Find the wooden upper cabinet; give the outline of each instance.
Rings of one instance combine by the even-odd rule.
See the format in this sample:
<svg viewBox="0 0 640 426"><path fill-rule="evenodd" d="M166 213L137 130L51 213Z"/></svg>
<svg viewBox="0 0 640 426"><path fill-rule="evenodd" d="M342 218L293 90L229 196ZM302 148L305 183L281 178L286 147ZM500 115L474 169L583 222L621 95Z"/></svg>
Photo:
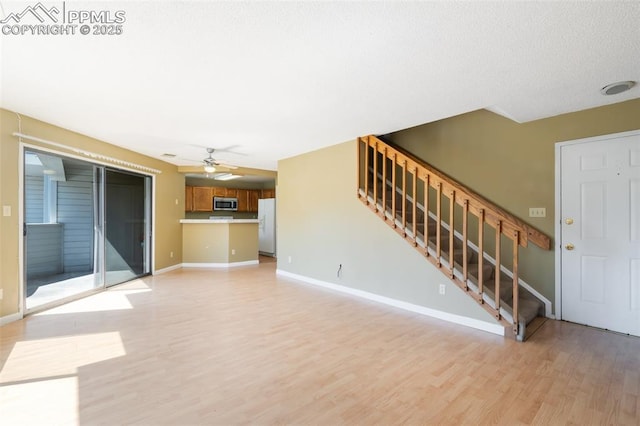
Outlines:
<svg viewBox="0 0 640 426"><path fill-rule="evenodd" d="M193 211L193 187L189 186L185 186L185 211Z"/></svg>
<svg viewBox="0 0 640 426"><path fill-rule="evenodd" d="M261 192L261 198L265 199L266 198L275 198L275 189L262 189Z"/></svg>
<svg viewBox="0 0 640 426"><path fill-rule="evenodd" d="M245 212L249 211L248 206L248 190L244 189L237 189L237 194L236 194L238 201L238 212Z"/></svg>
<svg viewBox="0 0 640 426"><path fill-rule="evenodd" d="M213 203L212 194L213 192L211 187L193 187L193 211L204 211L209 212L213 211Z"/></svg>
<svg viewBox="0 0 640 426"><path fill-rule="evenodd" d="M212 195L218 197L225 197L226 195L226 188L222 187L212 187Z"/></svg>
<svg viewBox="0 0 640 426"><path fill-rule="evenodd" d="M190 212L209 212L213 211L213 197L233 197L238 199L238 212L258 212L258 199L263 198L275 198L275 190L264 190L242 189L219 187L203 187L185 186L185 211Z"/></svg>
<svg viewBox="0 0 640 426"><path fill-rule="evenodd" d="M258 200L260 197L260 190L249 190L248 193L248 211L251 212L257 212L258 210Z"/></svg>

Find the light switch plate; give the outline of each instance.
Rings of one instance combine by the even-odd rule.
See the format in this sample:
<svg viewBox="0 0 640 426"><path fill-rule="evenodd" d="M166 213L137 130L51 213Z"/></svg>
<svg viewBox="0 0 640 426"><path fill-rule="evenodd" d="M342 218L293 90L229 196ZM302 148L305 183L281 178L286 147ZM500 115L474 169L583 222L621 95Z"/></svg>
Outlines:
<svg viewBox="0 0 640 426"><path fill-rule="evenodd" d="M539 207L535 208L529 208L529 217L546 217L546 208L542 207Z"/></svg>
<svg viewBox="0 0 640 426"><path fill-rule="evenodd" d="M3 208L3 216L7 217L10 216L11 216L11 206L9 205L4 205Z"/></svg>

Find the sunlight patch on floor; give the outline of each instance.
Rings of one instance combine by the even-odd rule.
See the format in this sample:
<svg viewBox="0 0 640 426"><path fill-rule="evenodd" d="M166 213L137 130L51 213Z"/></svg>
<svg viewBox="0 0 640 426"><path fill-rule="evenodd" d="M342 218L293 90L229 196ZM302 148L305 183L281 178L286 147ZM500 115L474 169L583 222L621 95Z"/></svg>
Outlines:
<svg viewBox="0 0 640 426"><path fill-rule="evenodd" d="M5 386L9 382L38 381L44 378L77 374L79 367L123 356L126 352L119 332L107 332L54 338L20 341L15 343L0 374L0 386ZM55 352L56 356L52 358L51 354Z"/></svg>
<svg viewBox="0 0 640 426"><path fill-rule="evenodd" d="M136 280L130 284L126 284L127 287L121 287L117 289L110 290L81 299L35 314L33 316L41 316L73 313L94 312L133 309L127 295L142 293L151 291L145 283L139 280Z"/></svg>
<svg viewBox="0 0 640 426"><path fill-rule="evenodd" d="M74 376L64 377L44 378L37 380L0 385L0 405L5 407L0 410L1 423L5 425L42 425L51 424L53 418L56 424L78 424L78 379Z"/></svg>

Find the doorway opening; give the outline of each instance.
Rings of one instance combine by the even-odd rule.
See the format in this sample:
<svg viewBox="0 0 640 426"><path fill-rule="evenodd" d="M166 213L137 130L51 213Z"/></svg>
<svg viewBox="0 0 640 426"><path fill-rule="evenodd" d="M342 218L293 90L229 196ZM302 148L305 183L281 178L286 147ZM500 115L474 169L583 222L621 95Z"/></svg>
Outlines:
<svg viewBox="0 0 640 426"><path fill-rule="evenodd" d="M97 290L142 276L150 273L151 243L151 177L108 167L73 158L25 147L24 158L24 295L26 312L43 309Z"/></svg>

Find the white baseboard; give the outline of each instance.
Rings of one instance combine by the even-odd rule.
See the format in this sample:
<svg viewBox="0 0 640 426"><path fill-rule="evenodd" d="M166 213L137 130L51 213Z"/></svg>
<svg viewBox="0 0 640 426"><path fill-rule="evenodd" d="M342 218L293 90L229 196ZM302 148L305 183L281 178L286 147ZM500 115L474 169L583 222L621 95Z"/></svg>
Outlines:
<svg viewBox="0 0 640 426"><path fill-rule="evenodd" d="M182 268L208 268L212 269L217 268L224 268L244 266L257 265L259 264L259 260L251 260L249 261L236 262L226 263L182 263Z"/></svg>
<svg viewBox="0 0 640 426"><path fill-rule="evenodd" d="M494 324L458 315L445 312L398 300L357 289L327 282L304 276L277 269L276 274L309 284L318 286L355 296L405 310L457 324L466 326L501 336L505 336L505 327L498 324Z"/></svg>
<svg viewBox="0 0 640 426"><path fill-rule="evenodd" d="M153 272L153 275L157 275L169 272L175 270L180 269L183 267L182 264L178 264L157 270Z"/></svg>
<svg viewBox="0 0 640 426"><path fill-rule="evenodd" d="M539 299L545 305L545 317L551 319L555 319L555 315L552 314L552 302L520 278L518 278L519 285L523 287ZM513 272L508 269L503 265L501 265L500 270L512 279L513 277ZM495 266L495 259L484 252L484 259L485 259ZM468 241L469 246L479 253L479 247L471 241ZM459 232L454 230L454 234L459 240L463 241L463 235ZM429 210L429 217L437 221L437 215ZM445 222L441 220L442 227L449 231L450 229L449 225ZM424 205L418 202L416 207L420 210L425 211ZM379 204L367 195L367 198L371 204ZM411 196L407 195L407 200L412 203L413 199ZM363 190L359 189L359 193L364 197L365 193ZM390 187L393 183L387 179L387 183ZM400 188L395 190L401 194ZM389 218L393 219L393 215L389 214ZM378 173L378 177L382 177L380 173ZM556 190L556 194L558 194L559 190ZM402 228L402 223L398 225ZM557 278L555 282L559 282Z"/></svg>
<svg viewBox="0 0 640 426"><path fill-rule="evenodd" d="M19 320L23 318L22 314L18 312L18 313L11 314L6 316L0 317L0 326L2 326L15 321Z"/></svg>

